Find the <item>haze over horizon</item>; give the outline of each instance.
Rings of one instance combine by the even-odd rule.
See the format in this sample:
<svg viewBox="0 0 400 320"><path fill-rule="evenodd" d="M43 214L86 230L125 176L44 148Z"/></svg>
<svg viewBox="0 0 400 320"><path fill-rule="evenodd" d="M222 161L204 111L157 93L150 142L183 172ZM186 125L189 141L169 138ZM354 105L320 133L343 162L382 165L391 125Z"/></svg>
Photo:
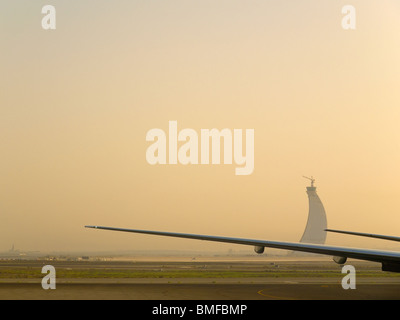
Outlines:
<svg viewBox="0 0 400 320"><path fill-rule="evenodd" d="M308 203L306 188L310 182L301 176L314 176L318 194L325 206L329 228L400 236L400 92L397 87L400 82L400 3L396 0L355 0L351 3L357 10L357 30L343 30L341 8L348 3L344 1L263 1L249 0L193 1L173 0L166 2L85 0L74 3L57 0L51 1L57 11L57 30L43 30L40 24L43 1L6 1L0 4L1 67L0 88L0 251L7 251L13 243L21 250L59 251L190 250L220 251L245 250L245 246L85 229L84 225L93 225L288 241L299 241L307 221ZM168 132L168 121L177 120L178 129L254 129L254 172L247 176L234 175L235 165L151 165L146 162L146 132L156 127ZM392 248L394 244L381 240L328 234L327 244Z"/></svg>

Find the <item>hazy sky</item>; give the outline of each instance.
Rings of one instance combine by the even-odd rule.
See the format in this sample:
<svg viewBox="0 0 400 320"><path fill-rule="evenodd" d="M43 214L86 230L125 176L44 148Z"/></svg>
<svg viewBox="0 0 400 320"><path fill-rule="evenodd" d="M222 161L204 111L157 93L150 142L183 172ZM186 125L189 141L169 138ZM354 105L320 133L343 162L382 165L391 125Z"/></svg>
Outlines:
<svg viewBox="0 0 400 320"><path fill-rule="evenodd" d="M85 229L84 224L277 240L299 241L307 221L308 205L304 175L315 176L318 193L325 207L330 228L396 235L400 235L400 18L400 1L241 0L95 1L42 1L21 0L0 2L0 250L8 250L12 245L21 250L108 250L165 249L244 250L243 246ZM169 120L177 120L178 129L255 129L255 161L253 175L235 176L234 165L149 165L146 160L146 133L154 127L168 131ZM329 244L364 245L381 247L394 245L380 240L364 240L342 235L328 235ZM56 7L57 30L43 30L41 9L47 3ZM347 4L356 7L356 30L343 30L341 8Z"/></svg>

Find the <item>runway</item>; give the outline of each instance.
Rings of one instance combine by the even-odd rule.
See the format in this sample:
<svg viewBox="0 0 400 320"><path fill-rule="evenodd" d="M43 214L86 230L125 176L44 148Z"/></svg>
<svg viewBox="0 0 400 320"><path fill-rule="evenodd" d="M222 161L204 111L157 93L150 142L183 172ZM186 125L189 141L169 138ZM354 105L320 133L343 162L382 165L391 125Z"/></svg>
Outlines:
<svg viewBox="0 0 400 320"><path fill-rule="evenodd" d="M345 290L338 284L285 283L267 284L233 284L229 283L213 284L171 284L161 283L157 284L123 283L89 283L84 284L74 283L70 284L66 283L58 284L55 290L43 290L39 284L31 283L1 283L0 288L0 300L7 300L369 300L395 300L400 299L400 284L359 284L355 290Z"/></svg>
<svg viewBox="0 0 400 320"><path fill-rule="evenodd" d="M279 267L266 261L190 261L165 261L161 262L151 261L119 262L77 262L52 261L58 272L55 290L44 290L41 285L42 277L39 270L45 261L34 261L0 262L0 300L179 300L326 300L400 300L400 275L380 272L375 264L354 262L359 271L355 289L343 289L341 282L343 275L332 261L279 261Z"/></svg>

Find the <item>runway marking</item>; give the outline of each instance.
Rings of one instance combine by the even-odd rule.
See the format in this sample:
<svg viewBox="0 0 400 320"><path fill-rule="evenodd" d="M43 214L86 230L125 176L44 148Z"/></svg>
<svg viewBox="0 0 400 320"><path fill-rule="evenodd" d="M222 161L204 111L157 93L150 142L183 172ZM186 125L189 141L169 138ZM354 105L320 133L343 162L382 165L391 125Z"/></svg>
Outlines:
<svg viewBox="0 0 400 320"><path fill-rule="evenodd" d="M264 289L257 291L258 294L269 298L283 300L298 300L294 298L282 297L270 295L263 293Z"/></svg>

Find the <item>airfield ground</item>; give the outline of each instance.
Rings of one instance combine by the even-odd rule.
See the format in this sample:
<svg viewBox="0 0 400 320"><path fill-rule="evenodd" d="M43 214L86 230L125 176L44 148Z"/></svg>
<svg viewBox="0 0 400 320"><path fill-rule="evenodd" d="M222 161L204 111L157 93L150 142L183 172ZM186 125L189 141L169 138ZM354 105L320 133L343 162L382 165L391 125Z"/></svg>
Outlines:
<svg viewBox="0 0 400 320"><path fill-rule="evenodd" d="M379 263L374 263L354 260L347 262L356 268L356 289L343 289L341 283L346 274L342 274L342 266L335 264L330 258L312 257L233 257L137 257L91 258L86 260L74 261L60 259L54 260L20 260L8 259L0 260L0 300L7 300L94 300L260 300L329 300L346 299L396 300L400 299L400 274L381 271ZM42 285L42 278L47 275L41 273L43 265L53 265L56 271L56 290L43 290Z"/></svg>

